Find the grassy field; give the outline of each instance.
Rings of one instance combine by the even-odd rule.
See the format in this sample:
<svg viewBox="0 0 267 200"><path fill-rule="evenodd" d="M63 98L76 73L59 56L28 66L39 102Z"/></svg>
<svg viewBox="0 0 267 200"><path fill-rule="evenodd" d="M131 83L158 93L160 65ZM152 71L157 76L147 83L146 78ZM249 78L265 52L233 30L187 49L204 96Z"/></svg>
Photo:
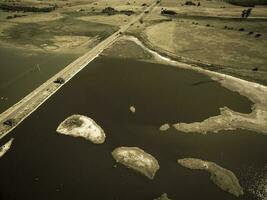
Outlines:
<svg viewBox="0 0 267 200"><path fill-rule="evenodd" d="M210 64L210 69L218 71L267 85L267 19L265 19L267 8L266 6L254 7L252 12L257 13L256 17L245 19L241 19L239 14L245 7L233 5L222 1L200 1L201 5L198 9L197 6L182 6L180 1L162 0L160 6L152 11L148 16L144 18L144 23L134 25L128 33L136 36L142 40L153 49L177 59L185 59L194 63L198 63L204 67L203 62L206 67ZM177 15L173 16L164 16L159 13L163 8L177 11ZM217 8L221 12L215 12Z"/></svg>
<svg viewBox="0 0 267 200"><path fill-rule="evenodd" d="M0 11L0 20L1 24L0 29L0 44L15 48L38 50L55 51L61 52L67 49L75 53L81 46L90 48L100 41L112 34L122 25L129 22L133 16L119 15L109 16L100 12L105 8L109 6L113 7L118 10L132 10L137 14L144 9L143 3L150 4L153 0L130 0L126 2L123 0L69 0L62 1L52 0L45 0L41 1L33 0L28 0L24 1L16 1L16 4L23 3L23 5L37 6L36 5L56 4L58 8L51 12L46 13L38 12L14 12ZM0 0L0 4L6 1ZM20 17L12 17L15 15Z"/></svg>
<svg viewBox="0 0 267 200"><path fill-rule="evenodd" d="M92 37L97 36L102 39L108 36L117 30L117 27L101 24L91 22L87 22L67 17L54 21L48 23L44 22L36 23L27 23L19 24L3 32L7 36L7 40L10 40L17 43L26 44L32 43L36 45L40 45L44 43L49 43L53 36L62 36L66 35L75 36L83 36ZM29 42L29 37L31 39Z"/></svg>
<svg viewBox="0 0 267 200"><path fill-rule="evenodd" d="M147 60L151 59L151 55L147 52L144 49L133 42L128 40L122 40L124 39L117 41L115 44L103 51L103 55L116 58L125 58L141 60Z"/></svg>
<svg viewBox="0 0 267 200"><path fill-rule="evenodd" d="M210 63L217 65L223 66L229 70L230 69L234 72L239 72L246 76L252 75L256 79L256 75L264 72L265 77L261 77L266 80L267 71L266 64L267 56L266 39L267 39L265 35L260 38L255 38L255 36L251 35L247 32L235 30L223 30L223 26L213 27L209 27L205 26L206 22L197 22L203 24L199 25L193 25L190 20L182 22L169 22L163 23L149 27L145 32L147 38L151 43L160 48L168 51L180 56L188 57L194 60ZM261 28L259 27L250 27L249 31L254 31ZM260 70L256 73L252 73L252 69L256 67ZM162 30L164 30L164 37L159 35L162 34ZM244 27L243 23L242 26L236 27Z"/></svg>
<svg viewBox="0 0 267 200"><path fill-rule="evenodd" d="M0 38L0 42L16 47L23 48L39 49L50 50L64 50L68 49L73 50L74 47L77 48L86 43L88 44L88 48L96 42L103 39L107 37L118 29L118 27L110 25L92 22L83 21L69 16L64 16L64 17L48 22L44 21L40 21L37 23L16 23L11 25L9 24L5 25L8 26L2 30Z"/></svg>
<svg viewBox="0 0 267 200"><path fill-rule="evenodd" d="M173 10L179 14L177 15L196 16L216 16L225 17L223 16L230 17L240 17L242 12L245 8L241 6L230 4L225 1L213 0L215 1L208 1L204 0L200 1L191 1L197 4L199 2L201 3L200 6L188 6L184 5L185 1L181 0L176 1L168 0L162 0L158 8L157 9L159 13L162 8L164 9L168 9ZM263 6L256 6L258 7L254 7L251 13L251 17L260 17L267 16L267 8Z"/></svg>

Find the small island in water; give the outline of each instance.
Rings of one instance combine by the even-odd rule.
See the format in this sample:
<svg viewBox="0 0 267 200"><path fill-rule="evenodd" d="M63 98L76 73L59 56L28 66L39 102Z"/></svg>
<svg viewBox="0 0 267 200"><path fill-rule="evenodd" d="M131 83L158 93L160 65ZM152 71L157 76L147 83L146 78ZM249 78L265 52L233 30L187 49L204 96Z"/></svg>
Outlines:
<svg viewBox="0 0 267 200"><path fill-rule="evenodd" d="M153 200L170 200L172 199L169 199L167 193L163 193L161 196Z"/></svg>
<svg viewBox="0 0 267 200"><path fill-rule="evenodd" d="M219 187L223 190L228 192L238 197L244 194L243 189L240 185L238 180L234 173L220 166L213 162L205 161L199 159L191 158L185 158L183 159L178 159L178 163L182 166L190 169L199 170L204 170L208 171L211 175L210 177L213 182Z"/></svg>
<svg viewBox="0 0 267 200"><path fill-rule="evenodd" d="M156 173L159 169L160 167L157 160L151 155L147 153L141 149L137 147L120 147L115 149L112 153L113 158L118 162L126 166L139 172L144 175L150 179L153 179Z"/></svg>
<svg viewBox="0 0 267 200"><path fill-rule="evenodd" d="M104 132L102 128L92 119L88 117L81 115L77 115L77 114L69 117L62 122L58 127L56 131L61 134L68 135L75 137L82 137L86 139L87 140L89 140L95 144L100 144L104 143L106 137Z"/></svg>

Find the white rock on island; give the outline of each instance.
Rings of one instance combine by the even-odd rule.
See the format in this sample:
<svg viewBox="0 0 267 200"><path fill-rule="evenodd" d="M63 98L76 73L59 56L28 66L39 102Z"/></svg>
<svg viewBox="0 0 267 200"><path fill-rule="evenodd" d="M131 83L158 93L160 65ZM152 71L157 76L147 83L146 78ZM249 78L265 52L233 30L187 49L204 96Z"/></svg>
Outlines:
<svg viewBox="0 0 267 200"><path fill-rule="evenodd" d="M76 114L69 117L62 122L58 127L56 131L61 134L68 135L75 137L81 137L87 140L89 140L95 144L100 144L104 143L106 137L104 132L102 128L92 119L88 117L81 115Z"/></svg>
<svg viewBox="0 0 267 200"><path fill-rule="evenodd" d="M167 124L163 124L160 128L160 131L167 131L170 127L170 125L166 123Z"/></svg>

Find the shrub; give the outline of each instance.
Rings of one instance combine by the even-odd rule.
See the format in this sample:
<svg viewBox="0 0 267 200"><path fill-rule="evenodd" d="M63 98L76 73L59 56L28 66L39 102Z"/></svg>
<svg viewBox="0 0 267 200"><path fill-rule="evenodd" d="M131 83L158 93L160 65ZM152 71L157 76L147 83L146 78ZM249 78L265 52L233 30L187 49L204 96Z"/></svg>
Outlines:
<svg viewBox="0 0 267 200"><path fill-rule="evenodd" d="M252 9L253 8L249 8L246 12L246 16L244 17L248 18L251 13Z"/></svg>
<svg viewBox="0 0 267 200"><path fill-rule="evenodd" d="M166 15L176 15L177 13L176 12L172 10L167 10L165 9L161 11L161 14Z"/></svg>
<svg viewBox="0 0 267 200"><path fill-rule="evenodd" d="M197 5L191 1L187 1L186 0L185 5L195 5L193 6Z"/></svg>
<svg viewBox="0 0 267 200"><path fill-rule="evenodd" d="M12 16L7 16L6 19L10 19L15 18L26 16L27 15L19 15L15 14Z"/></svg>
<svg viewBox="0 0 267 200"><path fill-rule="evenodd" d="M258 71L258 68L256 67L251 70L253 71Z"/></svg>
<svg viewBox="0 0 267 200"><path fill-rule="evenodd" d="M122 10L119 12L128 16L130 16L135 13L134 11L130 10Z"/></svg>
<svg viewBox="0 0 267 200"><path fill-rule="evenodd" d="M103 9L102 12L103 13L105 13L109 15L113 15L117 13L117 9L116 11L115 9L111 7L107 7Z"/></svg>
<svg viewBox="0 0 267 200"><path fill-rule="evenodd" d="M6 3L8 4L4 3L1 3L0 5L0 9L10 11L15 11L32 12L50 12L56 9L57 7L57 5L51 5L38 7L27 5L23 5L19 3Z"/></svg>
<svg viewBox="0 0 267 200"><path fill-rule="evenodd" d="M249 9L246 10L246 9L242 11L241 16L243 18L248 18L250 16L252 9L253 8L249 8Z"/></svg>

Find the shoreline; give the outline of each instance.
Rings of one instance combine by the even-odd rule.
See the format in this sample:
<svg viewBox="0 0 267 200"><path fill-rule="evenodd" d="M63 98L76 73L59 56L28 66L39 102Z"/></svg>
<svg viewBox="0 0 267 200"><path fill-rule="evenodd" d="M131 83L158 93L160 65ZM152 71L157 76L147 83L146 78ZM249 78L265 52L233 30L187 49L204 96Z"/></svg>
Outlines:
<svg viewBox="0 0 267 200"><path fill-rule="evenodd" d="M200 67L196 65L192 65L173 60L170 58L161 55L155 51L150 49L143 44L138 38L131 36L125 36L120 39L127 39L132 41L147 51L154 57L156 62L180 68L191 70L209 76L212 80L216 81L221 84L221 86L226 88L234 92L237 92L241 95L246 97L254 103L252 107L252 113L247 114L236 112L226 107L220 109L220 115L209 118L201 122L187 123L183 123L179 122L172 125L175 128L180 131L187 133L195 133L206 134L207 132L211 132L216 133L222 130L227 130L244 129L252 131L255 131L264 135L267 135L267 102L265 102L267 98L267 87L263 85L256 83L247 81L239 78L209 70Z"/></svg>
<svg viewBox="0 0 267 200"><path fill-rule="evenodd" d="M267 87L259 84L216 72L207 70L197 66L175 61L161 55L155 51L148 48L137 38L132 36L123 36L115 41L123 40L131 41L135 43L152 55L155 60L144 60L150 62L157 62L163 64L190 70L209 76L213 80L219 82L224 87L234 92L238 92L239 94L248 98L254 103L252 107L252 113L247 114L236 112L226 107L220 109L220 115L215 116L208 118L201 122L185 123L179 122L171 125L162 131L167 131L171 126L185 133L196 133L205 134L208 132L216 133L222 130L246 129L267 135L267 103L265 103L263 99L267 99ZM27 101L42 91L42 97L33 102L33 105L26 105L22 111L14 114L18 120L15 125L11 127L4 125L0 125L0 140L17 126L26 118L31 114L68 81L88 64L79 69L71 75L71 73L67 73L65 78L65 83L60 85L58 84L54 84L45 90L47 86L46 82L25 97L17 103L2 113L0 115L0 121L4 121L10 114L23 105ZM50 84L64 71L69 67L76 64L77 60L49 79ZM90 59L89 63L101 54L103 50ZM84 55L77 59L84 58ZM114 41L109 46L116 42Z"/></svg>
<svg viewBox="0 0 267 200"><path fill-rule="evenodd" d="M149 62L157 62L163 64L191 70L208 76L213 80L219 82L224 87L234 92L237 92L241 95L246 97L251 100L254 104L252 107L252 113L246 114L236 112L226 107L220 109L220 115L211 117L201 122L187 123L178 122L178 123L172 125L175 129L188 133L197 132L203 134L210 132L216 133L222 130L226 130L245 129L258 132L267 135L267 105L264 101L267 97L267 87L263 85L238 78L228 75L204 69L194 64L189 64L173 60L172 59L162 55L154 50L152 50L147 47L136 37L126 35L121 37L119 33L119 30L105 40L99 43L95 48L101 48L94 56L90 56L90 59L86 61L86 57L92 53L95 49L90 50L84 55L80 57L51 78L14 105L2 113L0 115L0 120L2 123L6 120L14 117L16 120L16 124L11 127L4 125L0 125L0 139L4 137L47 100L51 96L75 75L93 60L102 53L103 50L114 43L119 37L119 40L127 40L135 43L152 55L155 60L149 60ZM42 92L42 96L30 104L24 106L23 104ZM59 77L62 77L66 80L64 84L54 84L54 80ZM81 67L78 69L72 69L73 66L80 63L83 62ZM105 41L109 40L112 37L116 37L112 41L105 45ZM22 111L16 111L22 107ZM15 110L17 113L14 114Z"/></svg>

